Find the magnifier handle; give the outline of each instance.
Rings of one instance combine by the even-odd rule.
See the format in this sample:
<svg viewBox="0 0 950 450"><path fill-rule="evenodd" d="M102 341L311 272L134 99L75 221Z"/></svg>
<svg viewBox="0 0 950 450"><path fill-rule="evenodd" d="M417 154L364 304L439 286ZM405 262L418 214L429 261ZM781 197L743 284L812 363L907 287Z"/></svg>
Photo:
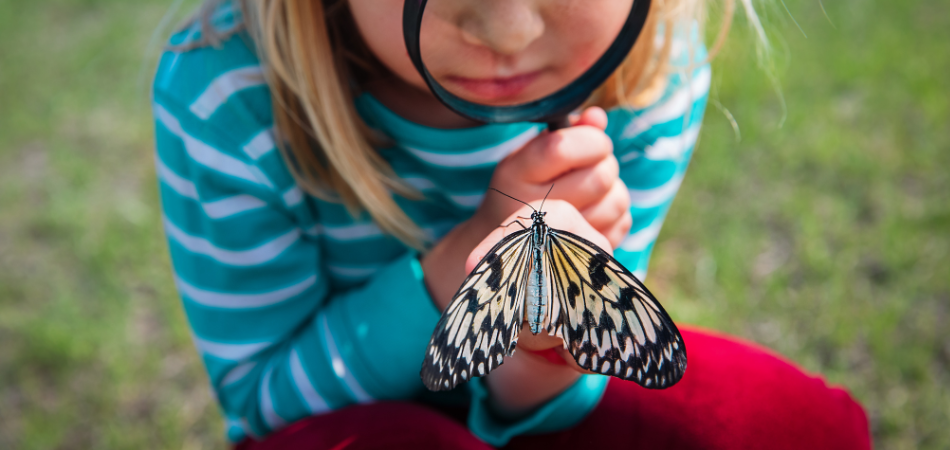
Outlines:
<svg viewBox="0 0 950 450"><path fill-rule="evenodd" d="M571 125L567 115L553 119L555 120L547 122L548 127L548 131L552 132L564 128L570 127Z"/></svg>

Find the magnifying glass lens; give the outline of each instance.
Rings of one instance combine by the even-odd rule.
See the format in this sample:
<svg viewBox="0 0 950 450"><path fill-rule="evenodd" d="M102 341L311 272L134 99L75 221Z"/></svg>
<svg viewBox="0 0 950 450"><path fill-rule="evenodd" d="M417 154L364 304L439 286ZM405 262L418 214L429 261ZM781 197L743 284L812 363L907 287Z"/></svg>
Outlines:
<svg viewBox="0 0 950 450"><path fill-rule="evenodd" d="M586 72L609 48L620 32L631 10L634 0L428 0L422 17L419 46L422 61L434 80L448 92L466 101L491 106L508 106L529 103L551 95L567 86Z"/></svg>
<svg viewBox="0 0 950 450"><path fill-rule="evenodd" d="M651 0L406 0L403 19L404 35L409 56L435 96L455 112L474 120L490 122L545 121L556 127L564 124L566 115L580 104L613 73L629 52L644 26Z"/></svg>

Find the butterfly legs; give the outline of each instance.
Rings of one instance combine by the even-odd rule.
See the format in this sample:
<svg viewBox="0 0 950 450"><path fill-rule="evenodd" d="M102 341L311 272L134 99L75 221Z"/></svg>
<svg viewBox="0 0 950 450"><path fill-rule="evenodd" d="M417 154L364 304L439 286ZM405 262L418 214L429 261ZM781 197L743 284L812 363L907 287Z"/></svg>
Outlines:
<svg viewBox="0 0 950 450"><path fill-rule="evenodd" d="M506 228L511 225L516 223L520 225L523 229L527 229L527 227L519 220L514 220L504 225L500 225L501 228ZM531 218L527 217L517 216L517 219L522 219L531 220Z"/></svg>

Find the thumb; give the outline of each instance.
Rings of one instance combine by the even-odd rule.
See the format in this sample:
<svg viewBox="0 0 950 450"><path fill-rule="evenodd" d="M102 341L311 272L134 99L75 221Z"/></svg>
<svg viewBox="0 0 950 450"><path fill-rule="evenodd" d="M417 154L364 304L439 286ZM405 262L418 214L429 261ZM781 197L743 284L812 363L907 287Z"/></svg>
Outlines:
<svg viewBox="0 0 950 450"><path fill-rule="evenodd" d="M578 115L571 115L570 120L572 126L578 126L585 125L592 126L601 130L605 130L608 123L607 113L602 108L594 106L586 109Z"/></svg>

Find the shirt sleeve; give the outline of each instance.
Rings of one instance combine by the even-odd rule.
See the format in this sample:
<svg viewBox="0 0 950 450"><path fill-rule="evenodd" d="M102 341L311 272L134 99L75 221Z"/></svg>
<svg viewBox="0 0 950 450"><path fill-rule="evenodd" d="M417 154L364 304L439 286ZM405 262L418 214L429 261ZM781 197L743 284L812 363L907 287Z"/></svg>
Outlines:
<svg viewBox="0 0 950 450"><path fill-rule="evenodd" d="M681 184L698 138L708 96L711 76L710 66L704 65L690 72L682 71L671 76L665 94L651 106L637 110L614 110L609 113L608 133L615 143L615 154L620 165L620 177L629 189L632 224L629 234L613 253L616 258L642 280L646 275L649 259L665 217Z"/></svg>
<svg viewBox="0 0 950 450"><path fill-rule="evenodd" d="M411 251L385 265L361 287L338 293L330 290L327 269L323 266L319 238L305 224L315 222L291 176L273 168L281 161L266 120L258 119L254 89L266 97L266 86L251 76L260 68L242 66L224 71L196 89L191 102L183 101L190 87L180 84L166 89L168 74L157 76L153 104L156 134L156 161L163 220L176 282L195 343L227 421L229 439L235 442L249 436L263 436L295 420L350 405L378 400L411 398L424 388L419 375L426 344L440 316L425 289L417 259ZM228 98L215 97L213 89L226 92Z"/></svg>
<svg viewBox="0 0 950 450"><path fill-rule="evenodd" d="M609 378L598 374L584 374L575 383L560 394L527 415L516 420L505 420L498 417L493 413L489 405L488 392L480 378L474 378L469 381L469 389L472 395L468 419L469 429L480 439L493 446L500 447L506 445L510 439L518 435L550 433L570 428L584 419L597 405L606 389Z"/></svg>

